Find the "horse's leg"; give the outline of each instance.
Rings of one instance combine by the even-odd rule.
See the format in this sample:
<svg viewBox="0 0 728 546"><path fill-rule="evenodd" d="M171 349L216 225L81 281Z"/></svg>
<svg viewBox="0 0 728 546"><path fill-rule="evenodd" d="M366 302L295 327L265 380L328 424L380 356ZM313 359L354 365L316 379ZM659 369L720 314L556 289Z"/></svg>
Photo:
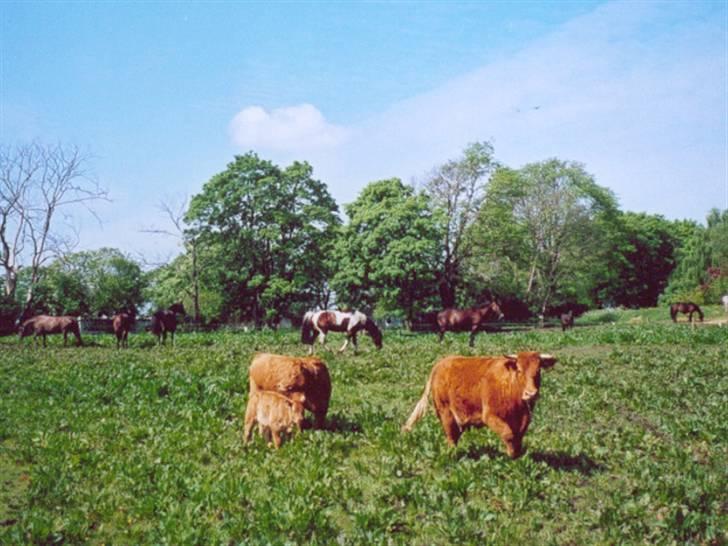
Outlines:
<svg viewBox="0 0 728 546"><path fill-rule="evenodd" d="M477 332L477 327L471 330L469 345L471 348L475 346L474 345L475 336Z"/></svg>
<svg viewBox="0 0 728 546"><path fill-rule="evenodd" d="M64 338L64 347L68 346L67 345L67 336L68 332L64 330L63 334Z"/></svg>
<svg viewBox="0 0 728 546"><path fill-rule="evenodd" d="M322 346L322 348L325 344L326 338L326 334L325 334L322 332L320 332L318 337L319 341Z"/></svg>
<svg viewBox="0 0 728 546"><path fill-rule="evenodd" d="M47 337L46 333L44 333L42 334L43 342L43 347L47 347Z"/></svg>
<svg viewBox="0 0 728 546"><path fill-rule="evenodd" d="M346 349L348 345L349 341L349 336L347 335L345 339L344 343L339 350L340 353L344 352Z"/></svg>
<svg viewBox="0 0 728 546"><path fill-rule="evenodd" d="M439 332L439 338L438 342L441 344L444 338L445 330L441 329Z"/></svg>
<svg viewBox="0 0 728 546"><path fill-rule="evenodd" d="M357 338L357 333L355 332L353 332L351 338L352 343L354 347L354 352L356 355L357 349L358 351Z"/></svg>

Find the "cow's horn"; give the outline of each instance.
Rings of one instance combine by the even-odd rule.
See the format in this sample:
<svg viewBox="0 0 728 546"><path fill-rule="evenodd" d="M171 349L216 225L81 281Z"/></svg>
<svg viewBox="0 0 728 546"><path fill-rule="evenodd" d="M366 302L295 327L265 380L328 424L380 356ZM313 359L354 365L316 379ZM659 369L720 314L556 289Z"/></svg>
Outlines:
<svg viewBox="0 0 728 546"><path fill-rule="evenodd" d="M518 359L517 355L513 354L508 354L507 353L506 358L517 360Z"/></svg>
<svg viewBox="0 0 728 546"><path fill-rule="evenodd" d="M542 359L552 359L556 358L552 355L543 353L540 353L539 356Z"/></svg>

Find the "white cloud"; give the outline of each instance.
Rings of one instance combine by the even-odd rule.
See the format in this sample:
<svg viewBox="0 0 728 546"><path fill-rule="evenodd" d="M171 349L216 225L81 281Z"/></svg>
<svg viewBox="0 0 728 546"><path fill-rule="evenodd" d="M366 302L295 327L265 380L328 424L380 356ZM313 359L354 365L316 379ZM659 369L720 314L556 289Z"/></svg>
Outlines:
<svg viewBox="0 0 728 546"><path fill-rule="evenodd" d="M725 25L720 21L692 11L691 4L614 2L563 25L558 31L524 46L522 50L448 82L431 91L393 105L389 109L349 129L349 138L334 149L322 150L306 156L340 202L350 202L367 182L385 177L420 178L437 164L458 156L467 143L487 139L493 141L497 159L513 167L553 157L583 162L599 183L616 191L623 208L701 220L712 206L723 206L726 184L726 76Z"/></svg>
<svg viewBox="0 0 728 546"><path fill-rule="evenodd" d="M231 137L235 145L243 149L259 149L276 152L290 153L334 147L344 142L347 136L346 129L327 122L322 113L312 104L303 104L280 108L269 111L260 106L249 106L240 111L232 120L229 128Z"/></svg>

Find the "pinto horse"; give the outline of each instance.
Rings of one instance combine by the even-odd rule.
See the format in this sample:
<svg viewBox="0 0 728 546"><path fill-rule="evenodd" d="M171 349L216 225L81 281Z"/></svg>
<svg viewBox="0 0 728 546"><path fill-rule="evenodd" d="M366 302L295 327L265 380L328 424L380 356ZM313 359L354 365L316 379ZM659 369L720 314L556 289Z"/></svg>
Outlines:
<svg viewBox="0 0 728 546"><path fill-rule="evenodd" d="M328 331L346 332L346 340L338 352L343 352L351 341L356 353L357 345L357 333L364 329L370 335L377 349L382 349L382 333L373 320L359 311L350 312L332 311L309 311L304 316L301 329L301 342L310 345L309 354L313 354L314 342L317 336L322 346L325 342Z"/></svg>
<svg viewBox="0 0 728 546"><path fill-rule="evenodd" d="M185 315L186 311L182 303L175 303L167 309L160 309L153 314L150 327L151 331L157 338L159 344L166 344L167 333L171 334L171 344L174 345L174 336L177 326L177 313Z"/></svg>
<svg viewBox="0 0 728 546"><path fill-rule="evenodd" d="M46 336L50 334L64 333L64 347L67 343L67 337L69 332L75 336L78 346L82 345L79 326L77 318L72 316L57 316L39 315L23 321L19 328L19 339L22 343L23 338L34 334L35 342L37 346L38 337L42 336L43 342L43 346L47 347Z"/></svg>
<svg viewBox="0 0 728 546"><path fill-rule="evenodd" d="M704 315L702 311L698 305L694 303L690 302L680 302L670 305L670 312L671 318L673 322L677 322L677 313L689 314L689 322L692 323L693 313L698 313L701 322L703 322Z"/></svg>
<svg viewBox="0 0 728 546"><path fill-rule="evenodd" d="M487 321L494 320L501 320L504 316L500 308L497 303L493 301L480 306L466 309L449 308L442 311L437 314L437 321L439 332L439 341L442 342L446 331L470 331L470 337L469 346L473 348L475 336L478 330L482 328Z"/></svg>
<svg viewBox="0 0 728 546"><path fill-rule="evenodd" d="M128 335L135 321L135 315L133 311L122 311L113 316L112 323L113 331L117 340L117 349L121 347L128 347Z"/></svg>

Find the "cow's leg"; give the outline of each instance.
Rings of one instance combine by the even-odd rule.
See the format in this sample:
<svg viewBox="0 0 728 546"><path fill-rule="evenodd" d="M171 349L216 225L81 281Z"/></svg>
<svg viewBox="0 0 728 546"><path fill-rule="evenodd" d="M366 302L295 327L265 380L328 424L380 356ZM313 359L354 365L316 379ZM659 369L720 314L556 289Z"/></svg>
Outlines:
<svg viewBox="0 0 728 546"><path fill-rule="evenodd" d="M438 416L444 431L448 444L452 447L456 446L462 433L462 430L455 419L451 411L447 408L436 408Z"/></svg>
<svg viewBox="0 0 728 546"><path fill-rule="evenodd" d="M494 414L487 414L485 417L485 422L487 426L497 434L498 434L505 445L509 456L514 459L518 457L521 453L521 435L515 435L509 424Z"/></svg>

